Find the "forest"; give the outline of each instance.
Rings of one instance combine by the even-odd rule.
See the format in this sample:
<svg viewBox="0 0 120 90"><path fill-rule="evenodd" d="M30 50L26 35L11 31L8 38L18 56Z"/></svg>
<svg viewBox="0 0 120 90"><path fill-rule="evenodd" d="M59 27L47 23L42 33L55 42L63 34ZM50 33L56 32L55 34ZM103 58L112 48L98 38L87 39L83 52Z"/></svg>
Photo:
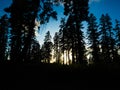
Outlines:
<svg viewBox="0 0 120 90"><path fill-rule="evenodd" d="M99 22L95 20L98 19L93 15L95 14L90 13L89 10L88 0L82 0L84 1L79 0L75 1L57 0L52 0L54 1L48 0L43 1L38 0L34 1L33 0L19 1L20 0L16 1L13 0L12 5L4 9L8 14L3 15L0 19L0 55L1 59L0 62L3 63L9 62L12 63L51 63L51 62L69 65L72 64L90 64L101 63L105 64L112 63L120 63L120 21L115 19L115 23L112 23L111 18L108 14L102 14L100 20L99 18ZM64 6L64 15L68 18L61 18L61 22L59 32L56 32L54 36L53 37L53 43L51 39L50 31L47 32L42 45L40 45L39 41L37 41L35 33L36 32L36 28L40 29L42 24L48 23L50 18L53 18L57 20L57 14L53 7L54 5L58 5L58 6L62 3ZM86 36L84 35L84 31L83 22L86 22L87 24ZM36 27L39 21L40 25Z"/></svg>
<svg viewBox="0 0 120 90"><path fill-rule="evenodd" d="M7 13L0 17L0 65L6 64L6 66L13 65L17 65L16 69L12 67L6 70L12 69L17 71L22 76L21 72L24 72L26 81L30 85L29 81L29 77L32 76L36 79L44 83L48 80L48 84L52 80L56 82L61 81L59 77L62 72L62 77L67 84L70 80L73 82L77 82L74 80L80 79L82 85L86 83L89 85L91 86L90 82L93 78L97 79L96 75L100 75L107 81L103 83L105 87L107 82L109 85L113 85L109 81L109 77L113 77L117 79L120 68L120 20L115 19L112 23L112 19L108 13L102 14L98 21L94 14L89 11L89 0L12 0L12 4L3 10ZM44 43L40 44L36 37L35 31L40 29L43 24L49 23L50 18L57 20L58 13L53 8L54 5L60 7L58 6L62 4L64 8L64 14L66 17L61 18L60 27L59 31L55 33L52 41L50 30L47 32L44 38ZM38 71L45 74L42 76L46 79L41 80L38 75L40 75ZM96 85L97 80L93 80L94 84ZM84 27L84 23L87 23L87 26ZM88 73L92 78L87 77ZM48 72L50 74L48 78L47 76ZM37 27L38 22L41 24ZM32 79L33 83L36 80ZM95 75L91 74L97 72ZM111 80L115 82L114 78ZM86 35L83 33L86 31ZM24 65L24 69L22 66L20 65ZM83 74L77 74L81 72ZM82 79L83 76L86 79ZM11 78L13 76L10 74ZM101 83L99 81L98 85ZM6 79L13 80L8 78ZM87 28L85 31L85 27ZM114 72L115 76L112 72ZM87 83L87 79L89 82ZM75 83L71 83L72 85ZM56 78L58 79L51 79ZM105 73L105 77L104 74L102 74Z"/></svg>

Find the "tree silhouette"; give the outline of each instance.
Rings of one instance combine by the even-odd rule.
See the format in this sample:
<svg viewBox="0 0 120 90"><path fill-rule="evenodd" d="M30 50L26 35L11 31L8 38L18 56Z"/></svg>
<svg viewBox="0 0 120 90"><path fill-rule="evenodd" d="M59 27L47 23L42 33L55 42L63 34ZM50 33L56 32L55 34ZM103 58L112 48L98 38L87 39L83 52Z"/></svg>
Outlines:
<svg viewBox="0 0 120 90"><path fill-rule="evenodd" d="M3 15L0 19L0 63L5 62L6 59L7 61L7 53L8 55L7 50L8 36L8 26L9 24L7 15Z"/></svg>
<svg viewBox="0 0 120 90"><path fill-rule="evenodd" d="M40 1L44 3L40 6L41 8L40 7L41 11L41 12L39 16L40 16L40 18L41 24L48 23L51 16L52 18L57 20L57 15L56 11L54 11L53 7L54 1L48 0L42 0Z"/></svg>
<svg viewBox="0 0 120 90"><path fill-rule="evenodd" d="M115 29L117 39L116 40L117 46L120 47L120 20L119 22L116 18L115 22L115 26L114 31Z"/></svg>
<svg viewBox="0 0 120 90"><path fill-rule="evenodd" d="M107 13L106 15L102 15L100 19L100 28L101 40L102 54L104 57L105 63L108 63L113 61L114 55L113 57L114 53L114 44L115 46L114 35L112 25L111 19L109 15Z"/></svg>
<svg viewBox="0 0 120 90"><path fill-rule="evenodd" d="M77 47L76 46L78 41L77 40L77 32L75 28L75 26L73 22L74 22L74 17L73 19L72 15L70 15L67 20L66 25L66 31L67 35L66 33L67 37L67 42L70 42L68 43L69 45L69 49L73 50L72 51L72 63L76 63Z"/></svg>
<svg viewBox="0 0 120 90"><path fill-rule="evenodd" d="M100 36L101 34L100 39L101 37L100 41L102 50L102 53L103 59L107 59L107 54L106 56L108 49L108 43L107 45L108 41L107 43L108 40L106 28L105 19L105 15L102 15L100 19ZM104 56L103 57L103 55L104 55Z"/></svg>
<svg viewBox="0 0 120 90"><path fill-rule="evenodd" d="M120 54L118 54L118 53L120 49L120 23L116 18L115 23L115 28L114 28L116 40L115 38L115 46L116 44L115 51L116 49L114 56L115 54L114 58L114 61L118 63L119 61L120 63L119 59L120 61Z"/></svg>
<svg viewBox="0 0 120 90"><path fill-rule="evenodd" d="M12 5L8 8L5 9L5 11L10 13L10 21L12 30L11 31L11 52L10 57L13 62L23 62L21 61L26 60L27 62L27 57L26 57L30 48L31 43L32 39L33 37L34 39L34 33L35 19L37 16L38 11L39 9L39 5L40 1L38 0L35 1L31 0L32 1L28 0L24 1L25 0L13 0L13 1Z"/></svg>
<svg viewBox="0 0 120 90"><path fill-rule="evenodd" d="M70 30L67 25L67 22L65 22L65 18L63 18L61 19L60 32L59 30L60 36L59 34L60 38L60 48L62 52L63 56L63 65L66 60L66 64L70 64L71 62L70 58L70 54L71 50L70 52L71 48L71 36L72 38L71 34L72 35L75 33L71 33ZM65 57L67 58L64 58Z"/></svg>
<svg viewBox="0 0 120 90"><path fill-rule="evenodd" d="M53 42L52 44L51 39L50 31L48 31L45 36L44 43L42 47L43 55L44 55L43 58L45 63L50 63L51 57L52 55L51 54L53 46Z"/></svg>
<svg viewBox="0 0 120 90"><path fill-rule="evenodd" d="M110 56L110 60L112 60L109 62L113 62L114 58L114 54L115 50L114 52L115 44L114 33L111 20L110 16L107 14L106 15L106 22L109 35L109 51L110 55L108 56Z"/></svg>
<svg viewBox="0 0 120 90"><path fill-rule="evenodd" d="M60 46L60 50L63 55L63 64L65 64L64 54L66 53L64 53L65 49L65 18L62 18L61 21L59 33L59 40Z"/></svg>
<svg viewBox="0 0 120 90"><path fill-rule="evenodd" d="M44 0L24 0L26 1L22 0L13 0L12 3L12 5L8 8L5 9L6 12L10 13L10 21L12 30L11 31L11 45L9 46L11 46L10 50L11 48L10 54L11 52L10 57L12 62L24 62L22 61L28 62L27 60L29 59L28 55L30 50L31 50L31 47L32 39L36 38L35 37L35 28L34 30L35 24L35 20L37 17L39 21L40 19L40 23L43 24L49 21L50 17L52 17L56 19L57 19L57 14L54 10L53 12L53 3L48 0L42 1Z"/></svg>
<svg viewBox="0 0 120 90"><path fill-rule="evenodd" d="M97 63L101 62L99 60L99 40L98 42L99 38L98 27L96 20L96 17L92 14L90 14L88 22L88 31L87 29L88 38L90 46L91 50L92 48L92 53L93 59L92 57L93 61L93 62Z"/></svg>
<svg viewBox="0 0 120 90"><path fill-rule="evenodd" d="M65 1L66 3L64 5L65 9L64 7L64 14L72 17L74 21L71 22L75 25L75 29L77 33L77 40L78 44L76 46L77 50L76 48L77 52L76 57L77 63L83 63L84 52L84 48L83 35L82 30L81 32L82 24L81 25L82 21L87 20L88 16L88 0L72 0L68 1L69 0Z"/></svg>
<svg viewBox="0 0 120 90"><path fill-rule="evenodd" d="M54 56L56 59L56 63L60 63L60 55L61 57L60 53L61 55L60 50L60 44L59 40L60 42L59 36L59 32L56 32L54 38L53 37L54 43L53 47L54 49Z"/></svg>
<svg viewBox="0 0 120 90"><path fill-rule="evenodd" d="M54 49L54 59L55 57L57 63L59 63L66 64L76 63L83 64L86 58L85 57L85 50L86 52L85 46L84 37L82 29L84 28L83 25L83 21L88 21L88 26L87 33L90 47L89 47L92 51L91 50L92 58L93 62L98 63L110 63L114 62L119 61L120 56L118 52L120 51L120 24L118 20L115 21L115 25L114 29L111 21L111 17L107 14L101 16L99 25L97 25L96 18L92 13L88 18L89 11L88 13L89 6L88 8L88 1L90 0L12 0L12 2L11 6L5 9L6 12L11 14L9 19L6 14L0 18L0 52L1 62L5 61L9 57L10 57L10 61L13 62L19 63L24 62L28 63L31 62L38 62L42 60L45 62L50 63L52 50ZM48 23L51 17L57 20L57 14L54 10L54 5L58 5L62 2L64 6L64 14L67 18L62 18L61 21L59 32L56 32L54 38L53 37L54 44L52 44L51 40L51 36L49 30L46 34L44 41L44 43L40 50L40 46L36 38L35 32L36 22L40 22L40 25L47 23ZM9 45L10 42L10 47ZM9 53L10 50L10 55Z"/></svg>
<svg viewBox="0 0 120 90"><path fill-rule="evenodd" d="M30 56L29 57L32 62L39 63L41 62L41 54L39 42L37 40L33 40L31 45Z"/></svg>

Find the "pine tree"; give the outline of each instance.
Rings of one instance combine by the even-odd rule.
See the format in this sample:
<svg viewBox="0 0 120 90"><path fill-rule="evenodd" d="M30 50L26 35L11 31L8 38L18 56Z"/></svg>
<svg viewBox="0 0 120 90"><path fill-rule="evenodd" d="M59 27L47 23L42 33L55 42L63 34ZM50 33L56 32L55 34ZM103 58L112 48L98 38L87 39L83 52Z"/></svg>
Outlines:
<svg viewBox="0 0 120 90"><path fill-rule="evenodd" d="M87 20L88 14L88 0L68 0L70 1L66 0L68 1L65 1L64 7L65 6L64 10L64 14L68 16L71 16L73 19L72 23L74 24L76 32L78 33L76 33L77 35L77 40L78 42L76 46L77 50L76 57L77 63L83 63L84 61L83 62L84 52L84 45L83 36L83 32L81 31L82 27L82 21Z"/></svg>
<svg viewBox="0 0 120 90"><path fill-rule="evenodd" d="M0 19L0 63L6 62L4 61L7 60L7 52L8 54L7 50L8 36L8 26L9 24L7 15L3 15Z"/></svg>
<svg viewBox="0 0 120 90"><path fill-rule="evenodd" d="M65 48L65 18L62 18L61 21L59 33L59 39L60 47L59 45L60 49L61 54L62 52L63 57L62 62L63 60L62 64L65 64L65 57L64 59L65 52L64 54Z"/></svg>
<svg viewBox="0 0 120 90"><path fill-rule="evenodd" d="M115 23L115 28L114 29L115 35L116 39L115 37L115 43L116 41L115 47L114 60L116 63L120 62L120 52L119 54L120 48L120 20L119 22L116 18Z"/></svg>
<svg viewBox="0 0 120 90"><path fill-rule="evenodd" d="M92 50L92 55L93 57L92 58L95 63L99 63L100 62L99 59L99 39L98 26L96 21L96 17L92 14L90 14L88 22L88 31L87 29L88 38L90 46L90 47Z"/></svg>
<svg viewBox="0 0 120 90"><path fill-rule="evenodd" d="M102 53L105 63L109 63L113 61L114 55L113 57L114 53L113 55L114 51L114 44L115 46L114 35L112 25L111 19L109 15L107 13L106 15L102 15L100 19L100 29L101 41Z"/></svg>
<svg viewBox="0 0 120 90"><path fill-rule="evenodd" d="M108 35L109 41L109 52L110 56L109 54L110 60L110 62L113 62L114 57L114 53L115 51L114 50L115 46L115 42L113 29L111 19L109 15L107 13L106 16L106 23L109 36Z"/></svg>
<svg viewBox="0 0 120 90"><path fill-rule="evenodd" d="M56 59L56 63L60 63L60 50L59 37L59 32L56 32L54 38L53 37L54 41L54 47L53 45L54 51L54 56Z"/></svg>
<svg viewBox="0 0 120 90"><path fill-rule="evenodd" d="M76 48L77 42L77 33L75 29L75 26L73 22L74 22L74 17L73 19L72 15L70 15L67 20L66 24L66 28L67 34L66 33L67 37L67 41L70 43L68 43L70 48L72 51L71 50L72 56L72 62L73 64L76 63L77 47Z"/></svg>
<svg viewBox="0 0 120 90"><path fill-rule="evenodd" d="M115 23L115 28L114 29L116 33L116 42L119 49L120 47L120 20L119 22L116 18Z"/></svg>
<svg viewBox="0 0 120 90"><path fill-rule="evenodd" d="M51 54L53 47L53 43L51 42L51 38L50 31L48 31L45 36L43 47L42 46L43 50L42 48L44 57L43 60L44 58L44 62L49 63L50 63L51 58L52 54Z"/></svg>

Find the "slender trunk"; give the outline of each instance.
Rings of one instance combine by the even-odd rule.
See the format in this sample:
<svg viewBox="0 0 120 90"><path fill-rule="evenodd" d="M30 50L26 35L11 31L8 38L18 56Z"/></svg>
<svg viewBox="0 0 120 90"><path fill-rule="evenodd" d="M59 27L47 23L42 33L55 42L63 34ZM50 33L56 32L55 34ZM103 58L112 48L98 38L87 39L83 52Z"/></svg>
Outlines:
<svg viewBox="0 0 120 90"><path fill-rule="evenodd" d="M67 50L66 51L66 65L68 60L67 57L68 57Z"/></svg>
<svg viewBox="0 0 120 90"><path fill-rule="evenodd" d="M64 64L64 49L63 51L63 66Z"/></svg>
<svg viewBox="0 0 120 90"><path fill-rule="evenodd" d="M74 42L72 38L72 63L74 64L75 63L74 52Z"/></svg>
<svg viewBox="0 0 120 90"><path fill-rule="evenodd" d="M72 64L76 63L74 61L74 52L72 47Z"/></svg>
<svg viewBox="0 0 120 90"><path fill-rule="evenodd" d="M57 53L56 58L57 56L56 60L57 58L57 63L59 63L59 56L58 47L57 49Z"/></svg>
<svg viewBox="0 0 120 90"><path fill-rule="evenodd" d="M58 63L60 63L60 51L58 51Z"/></svg>
<svg viewBox="0 0 120 90"><path fill-rule="evenodd" d="M63 58L63 62L62 62L64 66L64 34L63 36L63 43L62 50Z"/></svg>
<svg viewBox="0 0 120 90"><path fill-rule="evenodd" d="M70 65L70 56L69 58L70 55L69 51L71 50L68 50L68 61Z"/></svg>

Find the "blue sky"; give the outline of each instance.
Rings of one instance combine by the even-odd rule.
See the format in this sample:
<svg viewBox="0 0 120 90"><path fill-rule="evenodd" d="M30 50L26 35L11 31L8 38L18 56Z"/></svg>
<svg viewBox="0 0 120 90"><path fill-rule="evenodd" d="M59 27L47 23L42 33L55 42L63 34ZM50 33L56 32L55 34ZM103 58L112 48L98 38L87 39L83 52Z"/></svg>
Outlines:
<svg viewBox="0 0 120 90"><path fill-rule="evenodd" d="M120 9L119 11L120 7L120 0L90 0L89 7L91 8L89 9L90 13L92 13L97 17L98 21L100 17L102 15L100 14L105 14L107 13L111 16L113 23L115 19L116 19L120 20ZM48 30L51 32L52 37L53 37L54 33L59 30L60 18L63 17L64 17L63 14L63 6L58 6L60 7L55 8L58 13L58 20L56 21L52 19L50 21L48 24L41 26L41 29L39 33L38 39L42 44L43 42L43 41L45 34ZM0 0L0 16L2 16L5 12L4 13L3 8L8 7L10 5L12 0Z"/></svg>
<svg viewBox="0 0 120 90"><path fill-rule="evenodd" d="M0 16L2 16L5 12L3 10L4 8L9 6L12 0L0 0Z"/></svg>
<svg viewBox="0 0 120 90"><path fill-rule="evenodd" d="M100 17L102 13L104 14L108 13L111 17L113 19L119 19L120 21L120 10L119 12L120 6L120 0L93 0L95 1L91 3L90 6L90 12L94 13L94 14L97 18L101 18Z"/></svg>

